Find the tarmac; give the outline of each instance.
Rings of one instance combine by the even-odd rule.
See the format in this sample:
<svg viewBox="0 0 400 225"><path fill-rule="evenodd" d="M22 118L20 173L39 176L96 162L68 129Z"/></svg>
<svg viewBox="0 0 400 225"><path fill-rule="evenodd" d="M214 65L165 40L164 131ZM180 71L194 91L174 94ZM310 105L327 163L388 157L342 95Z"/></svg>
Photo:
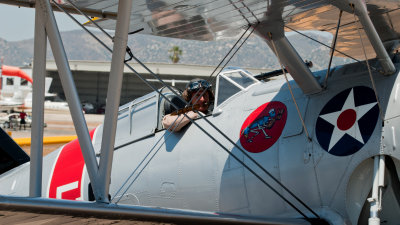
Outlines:
<svg viewBox="0 0 400 225"><path fill-rule="evenodd" d="M57 224L80 225L86 224L101 225L174 225L178 223L168 223L147 221L131 220L107 219L102 218L86 217L82 217L67 215L46 214L42 213L36 213L19 211L11 210L0 210L0 216L1 224L7 224L30 225L52 225Z"/></svg>
<svg viewBox="0 0 400 225"><path fill-rule="evenodd" d="M65 136L71 136L76 134L71 115L70 115L69 111L46 110L44 116L44 121L47 125L44 129L44 137ZM93 129L102 124L104 119L104 115L90 114L85 114L85 118L89 131ZM29 127L23 128L15 127L13 128L4 130L10 133L12 138L31 138L31 128ZM66 143L60 143L58 144L53 144L45 145L43 150L45 155L55 150ZM21 146L24 151L30 154L30 145Z"/></svg>

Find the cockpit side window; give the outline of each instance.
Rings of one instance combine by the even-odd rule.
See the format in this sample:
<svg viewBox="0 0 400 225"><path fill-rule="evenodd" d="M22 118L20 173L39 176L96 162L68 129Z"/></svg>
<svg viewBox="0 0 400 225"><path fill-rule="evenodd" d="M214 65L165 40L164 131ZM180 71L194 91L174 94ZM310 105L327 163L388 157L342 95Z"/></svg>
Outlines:
<svg viewBox="0 0 400 225"><path fill-rule="evenodd" d="M21 79L20 84L22 86L28 86L28 81L24 79Z"/></svg>
<svg viewBox="0 0 400 225"><path fill-rule="evenodd" d="M14 85L14 79L12 78L7 78L6 81L6 85L11 85L9 86Z"/></svg>

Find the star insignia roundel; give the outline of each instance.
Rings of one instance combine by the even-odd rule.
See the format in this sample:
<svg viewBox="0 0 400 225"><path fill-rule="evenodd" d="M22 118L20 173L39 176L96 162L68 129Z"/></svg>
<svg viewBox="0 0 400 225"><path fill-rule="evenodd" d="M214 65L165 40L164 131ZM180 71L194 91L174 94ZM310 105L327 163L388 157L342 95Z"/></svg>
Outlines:
<svg viewBox="0 0 400 225"><path fill-rule="evenodd" d="M360 150L369 140L375 128L379 115L379 109L374 92L371 88L363 86L358 86L344 90L328 101L319 114L316 125L316 136L319 143L324 150L331 154L338 156L345 156L353 154Z"/></svg>

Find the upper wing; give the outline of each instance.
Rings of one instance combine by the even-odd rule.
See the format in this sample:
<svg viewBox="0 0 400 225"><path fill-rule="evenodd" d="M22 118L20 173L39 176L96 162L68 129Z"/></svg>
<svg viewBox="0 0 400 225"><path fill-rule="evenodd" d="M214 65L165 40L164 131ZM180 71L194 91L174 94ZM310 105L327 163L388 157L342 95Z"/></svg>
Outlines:
<svg viewBox="0 0 400 225"><path fill-rule="evenodd" d="M397 41L400 37L400 28L397 22L400 18L400 2L381 0L370 0L367 4L369 15L385 47L389 50L396 50L391 48L397 48ZM351 13L343 12L340 25L339 30L336 48L345 53L356 58L364 59L364 55L358 31L359 30L369 59L376 56L374 51L363 29L356 29L361 28L361 24L355 20L355 16ZM286 24L289 28L304 30L316 30L329 32L333 34L336 32L337 23L340 11L336 6L330 4L322 6L310 8L310 9L301 13L291 16L290 21L289 19Z"/></svg>
<svg viewBox="0 0 400 225"><path fill-rule="evenodd" d="M259 21L276 22L274 17L265 16L272 12L281 11L283 20L287 31L291 30L287 28L299 30L315 30L326 31L334 34L339 16L339 9L335 6L348 4L347 0L330 1L326 0L206 0L202 1L192 0L134 0L133 5L130 26L130 32L142 29L141 33L176 38L209 41L239 35L248 24L255 24ZM393 48L395 41L399 39L399 27L396 23L400 16L400 2L391 0L368 0L367 5L370 16L383 42L387 48ZM341 21L337 45L337 49L356 58L364 58L358 31L355 26L361 26L355 22L355 17L350 13L344 12ZM97 22L105 29L114 29L118 5L118 0L73 0L74 4L89 15L101 17ZM369 58L376 56L363 30L360 29L364 44ZM4 3L30 6L34 5L34 0L0 0ZM69 11L74 12L73 8L67 1L57 0Z"/></svg>

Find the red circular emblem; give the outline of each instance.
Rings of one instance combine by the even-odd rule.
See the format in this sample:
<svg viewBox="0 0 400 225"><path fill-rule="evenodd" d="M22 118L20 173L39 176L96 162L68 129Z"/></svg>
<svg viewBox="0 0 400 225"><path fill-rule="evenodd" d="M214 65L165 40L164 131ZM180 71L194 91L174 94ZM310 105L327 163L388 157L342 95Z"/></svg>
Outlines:
<svg viewBox="0 0 400 225"><path fill-rule="evenodd" d="M337 127L341 130L347 130L351 128L355 123L357 120L357 114L355 110L353 109L346 109L348 110L344 110L339 116L337 120Z"/></svg>
<svg viewBox="0 0 400 225"><path fill-rule="evenodd" d="M259 107L249 115L242 125L240 132L240 142L243 147L248 151L253 153L257 153L262 152L266 150L272 146L279 138L282 132L286 122L287 116L287 111L286 106L281 102L277 101L273 101L264 104Z"/></svg>

